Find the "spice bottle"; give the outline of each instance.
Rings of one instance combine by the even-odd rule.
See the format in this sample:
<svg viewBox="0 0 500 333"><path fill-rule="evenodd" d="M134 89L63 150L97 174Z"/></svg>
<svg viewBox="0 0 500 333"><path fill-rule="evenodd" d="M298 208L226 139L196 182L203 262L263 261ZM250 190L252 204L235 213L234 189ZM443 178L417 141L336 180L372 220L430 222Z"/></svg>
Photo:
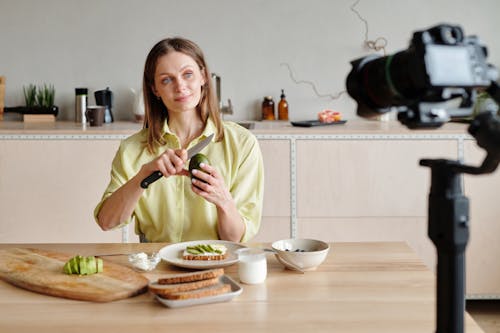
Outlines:
<svg viewBox="0 0 500 333"><path fill-rule="evenodd" d="M265 120L275 120L274 102L272 96L266 96L262 104L262 119Z"/></svg>
<svg viewBox="0 0 500 333"><path fill-rule="evenodd" d="M286 97L284 93L284 91L282 88L281 92L280 101L278 105L278 119L281 120L288 120L288 102L286 101Z"/></svg>

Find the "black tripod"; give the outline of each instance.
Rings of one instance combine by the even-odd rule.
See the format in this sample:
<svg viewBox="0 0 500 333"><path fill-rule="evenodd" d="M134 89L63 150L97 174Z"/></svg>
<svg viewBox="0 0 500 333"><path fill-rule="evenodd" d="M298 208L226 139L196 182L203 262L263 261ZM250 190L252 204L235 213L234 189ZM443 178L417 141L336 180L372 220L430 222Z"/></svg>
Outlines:
<svg viewBox="0 0 500 333"><path fill-rule="evenodd" d="M487 151L487 155L481 166L477 167L464 165L459 162L441 159L422 159L419 165L431 167L431 188L429 196L428 219L428 235L436 247L437 253L437 333L464 333L465 292L465 251L469 237L469 202L462 192L460 177L460 173L475 174L481 174L493 172L500 162L500 123L497 117L488 112L477 116L469 127L469 133L475 137L479 145Z"/></svg>

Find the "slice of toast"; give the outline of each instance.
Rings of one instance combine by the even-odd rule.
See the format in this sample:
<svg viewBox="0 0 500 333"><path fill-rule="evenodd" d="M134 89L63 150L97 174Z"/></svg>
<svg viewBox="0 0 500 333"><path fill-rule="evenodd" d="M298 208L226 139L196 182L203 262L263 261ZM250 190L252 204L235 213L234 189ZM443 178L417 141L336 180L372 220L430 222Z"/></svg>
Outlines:
<svg viewBox="0 0 500 333"><path fill-rule="evenodd" d="M161 297L172 300L196 299L211 296L220 295L231 291L231 284L222 284L220 283L218 284L194 290L170 293L163 296L163 294Z"/></svg>
<svg viewBox="0 0 500 333"><path fill-rule="evenodd" d="M209 279L221 277L224 273L224 268L217 268L215 269L203 270L199 271L184 273L173 274L159 278L157 284L171 284L191 282Z"/></svg>
<svg viewBox="0 0 500 333"><path fill-rule="evenodd" d="M214 277L214 278L192 282L183 283L167 284L162 284L155 282L150 283L148 287L149 291L162 297L168 298L168 295L174 293L190 291L207 287L215 285L219 283L219 277Z"/></svg>

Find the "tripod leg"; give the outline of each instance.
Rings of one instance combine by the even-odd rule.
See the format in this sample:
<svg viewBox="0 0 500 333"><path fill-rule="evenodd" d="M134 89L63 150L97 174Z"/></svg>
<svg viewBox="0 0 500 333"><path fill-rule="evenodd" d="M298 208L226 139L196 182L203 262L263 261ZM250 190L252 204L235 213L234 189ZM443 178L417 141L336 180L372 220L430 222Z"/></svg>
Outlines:
<svg viewBox="0 0 500 333"><path fill-rule="evenodd" d="M431 191L429 196L428 233L436 247L438 260L437 265L437 307L437 333L464 333L465 294L465 251L469 236L469 228L468 224L469 214L469 201L462 193L460 182L460 174L453 169L457 162L444 160L427 160L426 165L431 167L432 175Z"/></svg>
<svg viewBox="0 0 500 333"><path fill-rule="evenodd" d="M465 302L464 297L465 293L464 286L464 265L465 263L464 252L460 253L438 255L437 301L437 333L460 333L464 332L464 320Z"/></svg>

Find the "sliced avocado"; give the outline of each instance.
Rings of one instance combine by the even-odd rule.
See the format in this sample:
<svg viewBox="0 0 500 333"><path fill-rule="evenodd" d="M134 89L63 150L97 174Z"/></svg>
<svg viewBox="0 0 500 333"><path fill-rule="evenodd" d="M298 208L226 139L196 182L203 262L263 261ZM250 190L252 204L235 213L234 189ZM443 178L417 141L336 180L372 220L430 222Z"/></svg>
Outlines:
<svg viewBox="0 0 500 333"><path fill-rule="evenodd" d="M96 260L94 256L88 256L87 258L86 256L87 270L87 274L93 274L97 273L97 269Z"/></svg>
<svg viewBox="0 0 500 333"><path fill-rule="evenodd" d="M202 252L198 249L194 247L188 247L187 250L188 253L193 254L199 254L204 253Z"/></svg>
<svg viewBox="0 0 500 333"><path fill-rule="evenodd" d="M69 264L71 268L71 274L79 274L80 270L78 257L74 257L69 260Z"/></svg>
<svg viewBox="0 0 500 333"><path fill-rule="evenodd" d="M79 261L79 269L80 267L79 274L82 275L87 275L88 273L88 269L86 260L83 258L82 257Z"/></svg>
<svg viewBox="0 0 500 333"><path fill-rule="evenodd" d="M64 273L69 274L73 274L86 275L98 273L103 272L103 260L94 256L83 257L79 255L77 255L68 260L63 267Z"/></svg>
<svg viewBox="0 0 500 333"><path fill-rule="evenodd" d="M196 245L191 247L188 247L188 252L192 253L193 254L202 254L207 252L207 249L205 245L201 244L200 245Z"/></svg>
<svg viewBox="0 0 500 333"><path fill-rule="evenodd" d="M99 273L103 272L103 260L100 258L96 258L97 269L97 273Z"/></svg>
<svg viewBox="0 0 500 333"><path fill-rule="evenodd" d="M69 260L68 263L67 261L63 267L63 272L67 274L72 274L71 266Z"/></svg>

